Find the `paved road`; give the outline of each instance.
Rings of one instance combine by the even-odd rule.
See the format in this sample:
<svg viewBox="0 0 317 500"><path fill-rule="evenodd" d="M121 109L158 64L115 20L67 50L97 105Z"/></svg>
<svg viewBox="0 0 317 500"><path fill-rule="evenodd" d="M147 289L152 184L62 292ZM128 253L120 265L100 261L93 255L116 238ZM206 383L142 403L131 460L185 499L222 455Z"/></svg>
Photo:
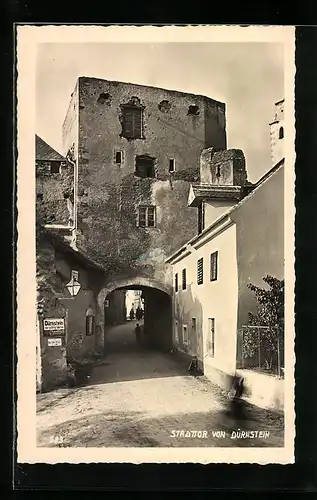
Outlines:
<svg viewBox="0 0 317 500"><path fill-rule="evenodd" d="M277 415L255 407L246 406L247 420L243 422L234 420L226 410L227 401L222 391L202 377L196 378L188 375L187 367L180 364L172 355L168 355L137 346L133 331L136 322L129 322L124 325L112 328L106 339L106 355L93 370L91 377L84 386L71 389L61 389L38 396L37 416L38 446L107 447L152 447L159 446L177 447L218 446L222 447L237 446L283 446L283 421ZM238 439L234 438L236 430L269 432L258 437L247 435Z"/></svg>

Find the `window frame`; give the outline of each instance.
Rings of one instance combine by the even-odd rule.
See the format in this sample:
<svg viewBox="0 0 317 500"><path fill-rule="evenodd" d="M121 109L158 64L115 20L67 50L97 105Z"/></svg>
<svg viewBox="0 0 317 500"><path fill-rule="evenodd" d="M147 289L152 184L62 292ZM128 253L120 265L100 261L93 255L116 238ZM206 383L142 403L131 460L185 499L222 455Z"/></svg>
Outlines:
<svg viewBox="0 0 317 500"><path fill-rule="evenodd" d="M139 205L137 211L137 226L139 227L148 228L153 229L151 228L156 228L156 206L152 205ZM141 210L145 210L145 225L139 223L141 218L140 216ZM153 225L149 225L149 209L153 209L153 220L154 224Z"/></svg>
<svg viewBox="0 0 317 500"><path fill-rule="evenodd" d="M155 164L156 158L152 157L148 155L139 155L135 156L135 166L134 175L137 177L145 179L146 178L154 178L156 177L155 170ZM151 174L153 175L140 175L140 171L139 173L138 170L143 168L146 173L147 174L149 170L150 166L145 164L143 165L138 165L138 162L142 162L142 160L148 161L148 164L151 160Z"/></svg>
<svg viewBox="0 0 317 500"><path fill-rule="evenodd" d="M182 268L182 290L186 290L187 286L187 271L185 267L183 270Z"/></svg>
<svg viewBox="0 0 317 500"><path fill-rule="evenodd" d="M95 316L93 315L86 315L86 336L90 336L94 335L95 331Z"/></svg>
<svg viewBox="0 0 317 500"><path fill-rule="evenodd" d="M175 173L176 169L176 162L175 158L170 158L169 161L169 173ZM172 168L171 170L171 166L172 164Z"/></svg>
<svg viewBox="0 0 317 500"><path fill-rule="evenodd" d="M122 151L118 151L120 150L116 151L115 150L114 161L116 165L122 165L123 161L123 155ZM117 158L119 154L120 156L120 161L117 161Z"/></svg>
<svg viewBox="0 0 317 500"><path fill-rule="evenodd" d="M213 282L218 280L218 251L219 250L215 251L210 254L210 282ZM215 263L213 266L213 258Z"/></svg>
<svg viewBox="0 0 317 500"><path fill-rule="evenodd" d="M208 318L208 324L207 343L207 352L208 356L214 358L215 356L215 318Z"/></svg>
<svg viewBox="0 0 317 500"><path fill-rule="evenodd" d="M202 257L197 260L197 285L202 285L204 282L204 258ZM200 274L199 269L201 264L201 277L200 279Z"/></svg>
<svg viewBox="0 0 317 500"><path fill-rule="evenodd" d="M197 319L196 317L192 317L191 329L192 337L196 338L197 334Z"/></svg>
<svg viewBox="0 0 317 500"><path fill-rule="evenodd" d="M280 126L278 134L278 139L281 140L284 138L284 126Z"/></svg>
<svg viewBox="0 0 317 500"><path fill-rule="evenodd" d="M121 121L122 125L122 129L121 136L127 138L125 139L132 140L143 139L144 119L144 108L141 106L133 104L125 104L121 106L122 115L122 119ZM132 116L136 112L140 114L139 119L140 121L138 130L140 131L136 134L135 118L132 119L132 129L131 133L128 132L126 123L127 119L127 113L131 112Z"/></svg>
<svg viewBox="0 0 317 500"><path fill-rule="evenodd" d="M56 160L51 160L50 163L50 173L54 175L55 174L60 174L61 172L61 162ZM58 165L58 171L54 172L53 173L52 168L53 164L54 166Z"/></svg>
<svg viewBox="0 0 317 500"><path fill-rule="evenodd" d="M174 278L174 284L175 292L176 294L179 290L178 275L178 273L175 273Z"/></svg>
<svg viewBox="0 0 317 500"><path fill-rule="evenodd" d="M188 332L188 326L187 324L183 324L182 327L182 335L183 345L188 346L189 339ZM186 339L184 334L185 333L186 330Z"/></svg>

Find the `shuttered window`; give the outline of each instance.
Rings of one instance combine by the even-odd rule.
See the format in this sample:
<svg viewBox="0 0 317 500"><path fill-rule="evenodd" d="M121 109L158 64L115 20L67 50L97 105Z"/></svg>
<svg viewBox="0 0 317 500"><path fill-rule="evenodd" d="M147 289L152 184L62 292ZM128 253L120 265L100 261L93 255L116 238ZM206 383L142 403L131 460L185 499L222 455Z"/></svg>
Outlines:
<svg viewBox="0 0 317 500"><path fill-rule="evenodd" d="M187 285L186 280L186 269L183 269L182 272L182 289L185 290Z"/></svg>
<svg viewBox="0 0 317 500"><path fill-rule="evenodd" d="M218 252L215 252L210 255L210 281L214 281L217 280L218 270Z"/></svg>
<svg viewBox="0 0 317 500"><path fill-rule="evenodd" d="M203 284L203 258L200 258L197 262L197 283L198 285Z"/></svg>
<svg viewBox="0 0 317 500"><path fill-rule="evenodd" d="M135 106L124 106L122 109L123 116L122 117L122 128L123 126L122 135L125 137L131 139L142 139L142 124L143 112L142 108Z"/></svg>
<svg viewBox="0 0 317 500"><path fill-rule="evenodd" d="M175 292L178 292L178 274L175 274Z"/></svg>

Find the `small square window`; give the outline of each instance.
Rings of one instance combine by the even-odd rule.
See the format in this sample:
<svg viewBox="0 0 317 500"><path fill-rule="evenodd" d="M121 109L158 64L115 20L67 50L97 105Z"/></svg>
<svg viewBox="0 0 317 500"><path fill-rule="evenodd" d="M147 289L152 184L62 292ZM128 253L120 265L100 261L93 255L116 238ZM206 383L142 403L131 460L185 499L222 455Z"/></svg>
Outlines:
<svg viewBox="0 0 317 500"><path fill-rule="evenodd" d="M60 173L60 162L56 161L51 161L50 164L50 172L53 174Z"/></svg>

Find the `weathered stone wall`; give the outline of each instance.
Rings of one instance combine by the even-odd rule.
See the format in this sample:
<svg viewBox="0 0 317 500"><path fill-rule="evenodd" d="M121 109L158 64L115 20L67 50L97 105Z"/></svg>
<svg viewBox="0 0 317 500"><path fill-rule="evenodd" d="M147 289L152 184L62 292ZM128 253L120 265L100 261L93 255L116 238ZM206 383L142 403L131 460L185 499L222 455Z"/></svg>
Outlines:
<svg viewBox="0 0 317 500"><path fill-rule="evenodd" d="M67 381L67 361L81 361L92 356L96 352L101 330L95 318L95 330L93 335L86 336L86 312L90 306L97 313L97 298L103 279L97 271L87 269L71 258L56 250L52 244L39 233L37 245L37 281L38 301L44 304L43 316L40 318L39 325L41 361L41 373L42 381L38 380L38 386L42 385L42 390L48 390ZM65 318L66 333L62 338L62 346L48 346L48 341L43 331L43 318ZM71 298L66 286L71 277L71 270L78 270L81 289L75 298Z"/></svg>
<svg viewBox="0 0 317 500"><path fill-rule="evenodd" d="M78 157L78 222L77 245L105 267L108 281L132 277L144 277L162 282L168 279L164 262L167 256L197 233L197 213L186 206L190 182L199 180L199 160L202 149L211 146L222 148L226 146L225 117L225 108L223 104L204 97L137 85L114 82L91 78L80 78L78 86L78 110L75 102L70 107L65 124L75 123L79 113L79 131L77 139ZM135 96L143 108L143 139L129 140L122 136L122 105L127 104ZM134 176L136 155L149 155L155 158L155 177L143 179ZM156 228L139 228L136 223L138 204L156 205ZM75 126L64 125L64 144L70 144L74 139ZM171 158L175 159L176 171L169 174L169 162ZM122 156L121 165L115 162L116 152L120 152Z"/></svg>
<svg viewBox="0 0 317 500"><path fill-rule="evenodd" d="M50 162L40 161L36 161L36 173L37 209L39 218L46 223L50 223L68 225L72 225L74 217L73 205L74 199L74 168L69 162L61 163L60 169L60 173L51 173L50 168Z"/></svg>
<svg viewBox="0 0 317 500"><path fill-rule="evenodd" d="M105 325L116 325L124 323L126 319L125 294L125 290L115 290L109 294L106 298L108 302L107 307L105 307L104 311Z"/></svg>
<svg viewBox="0 0 317 500"><path fill-rule="evenodd" d="M41 373L39 374L38 387L45 391L48 390L65 382L67 377L66 350L65 342L60 346L53 347L49 346L47 339L43 334L43 318L56 317L66 318L66 310L57 298L63 296L63 283L56 272L54 248L38 234L37 249L37 300L43 304L43 315L39 320L39 344L38 349L40 350L41 362Z"/></svg>

